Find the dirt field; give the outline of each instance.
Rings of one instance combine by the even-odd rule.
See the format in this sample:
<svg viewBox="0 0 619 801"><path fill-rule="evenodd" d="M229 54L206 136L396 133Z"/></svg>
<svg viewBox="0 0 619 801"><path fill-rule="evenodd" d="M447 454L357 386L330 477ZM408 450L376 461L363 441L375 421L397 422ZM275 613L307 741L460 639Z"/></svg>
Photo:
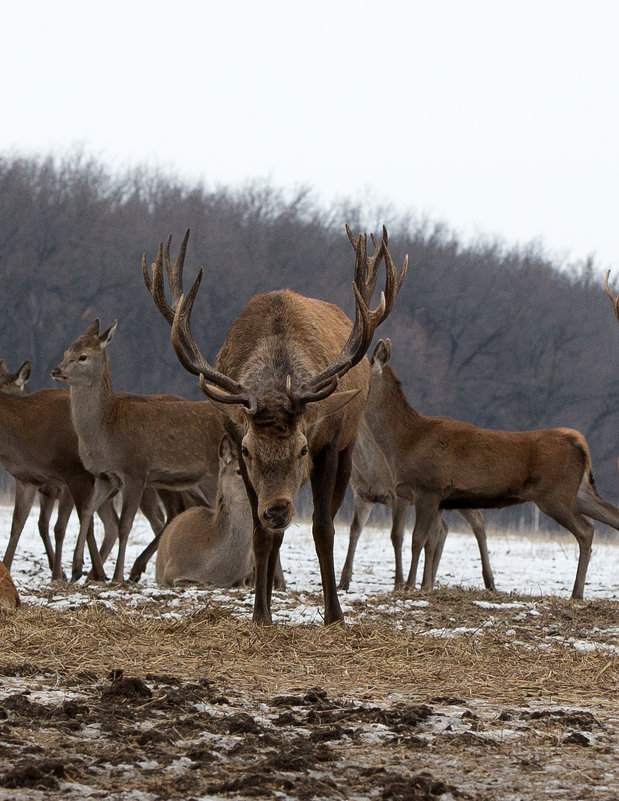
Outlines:
<svg viewBox="0 0 619 801"><path fill-rule="evenodd" d="M619 798L619 615L616 601L541 599L455 588L414 596L377 595L372 605L355 602L347 625L331 627L289 624L257 629L248 621L251 598L240 590L227 593L125 590L112 594L107 587L80 588L81 601L71 602L75 589L50 588L16 614L2 613L0 659L0 799L119 799L128 800L237 798L326 799L454 799L538 801L542 799L615 799ZM319 595L298 597L289 592L287 603L322 603Z"/></svg>

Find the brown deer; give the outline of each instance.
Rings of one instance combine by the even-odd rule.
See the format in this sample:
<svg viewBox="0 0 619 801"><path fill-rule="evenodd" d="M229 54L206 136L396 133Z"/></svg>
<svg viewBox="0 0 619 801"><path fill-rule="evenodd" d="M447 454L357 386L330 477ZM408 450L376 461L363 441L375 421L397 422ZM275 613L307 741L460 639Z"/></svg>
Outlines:
<svg viewBox="0 0 619 801"><path fill-rule="evenodd" d="M67 526L75 503L67 484L47 484L24 482L16 479L14 512L9 540L4 558L5 565L10 570L20 536L38 490L40 508L39 531L42 538L54 580L64 579L62 568L62 551ZM54 463L54 470L61 476L63 469L62 461L70 454L66 464L68 475L74 475L79 457L77 451L77 439L70 417L69 393L65 390L55 390L52 397L47 390L39 397L44 401L53 401L50 406L60 417L54 433L45 429L45 442L38 443L42 449L40 461L32 467L33 471L43 473L57 448L58 463ZM10 372L4 360L0 360L0 392L21 397L28 395L26 384L30 376L30 362L26 361L14 374ZM112 502L108 500L96 510L104 526L104 539L99 551L101 566L109 554L118 536L118 518ZM146 489L139 505L155 532L160 532L166 519L161 510L157 494L154 490ZM58 503L57 519L54 527L55 547L51 545L49 538L49 522L57 499ZM178 500L163 496L161 500L168 515L170 506ZM106 577L94 569L91 577L102 579ZM88 473L87 479L92 485L92 478Z"/></svg>
<svg viewBox="0 0 619 801"><path fill-rule="evenodd" d="M339 584L339 589L348 590L352 577L355 552L360 535L375 504L379 503L390 507L392 516L391 537L395 559L394 590L405 587L402 560L402 544L410 502L405 498L397 497L396 482L386 454L381 451L365 417L358 430L358 438L353 454L353 461L350 485L354 495L353 516L350 527L348 549ZM482 575L486 589L495 590L494 579L489 559L483 513L475 509L456 510L469 524L477 540L482 564ZM435 579L443 545L447 534L447 526L441 514L438 520L438 542L434 551L432 569L432 585ZM383 426L392 425L391 409L383 409L377 416ZM426 559L429 559L430 550L426 542Z"/></svg>
<svg viewBox="0 0 619 801"><path fill-rule="evenodd" d="M531 431L512 431L490 430L446 417L425 417L408 404L400 382L390 365L391 345L390 340L379 340L372 358L372 376L367 418L380 447L387 455L394 474L398 495L415 503L416 517L413 533L412 559L407 586L413 586L419 556L441 509L482 508L499 508L531 501L576 537L579 547L578 567L572 593L572 598L582 598L594 529L587 516L619 530L619 510L598 495L593 479L590 453L586 440L580 432L567 428L550 428ZM395 425L381 426L380 409L391 409ZM432 558L424 567L423 588L430 588Z"/></svg>
<svg viewBox="0 0 619 801"><path fill-rule="evenodd" d="M36 487L50 488L59 493L68 488L80 519L93 490L93 477L84 467L79 458L76 435L71 420L68 392L44 389L20 397L0 392L0 462L4 468L16 481ZM105 576L101 557L98 551L91 526L87 528L89 549L95 578L103 580ZM62 580L61 552L63 543L57 542L54 554L52 579ZM17 540L9 543L8 549L11 559L17 544Z"/></svg>
<svg viewBox="0 0 619 801"><path fill-rule="evenodd" d="M158 395L138 395L113 392L107 349L116 329L116 321L100 334L98 318L67 350L60 365L52 370L52 378L69 383L71 415L78 438L79 455L84 465L95 477L94 490L81 521L73 567L72 578L77 579L82 573L81 553L92 514L108 498L121 491L122 500L119 524L118 555L113 576L114 582L124 582L125 547L144 489L190 490L200 483L207 483L217 471L217 446L223 430L220 417L216 410L203 401L190 401Z"/></svg>
<svg viewBox="0 0 619 801"><path fill-rule="evenodd" d="M227 434L222 437L219 449L219 470L217 495L214 508L195 507L176 516L166 527L159 541L156 563L156 579L159 584L165 586L187 583L209 584L219 587L243 586L250 582L252 570L252 523L251 512L233 444Z"/></svg>
<svg viewBox="0 0 619 801"><path fill-rule="evenodd" d="M177 356L187 371L200 377L200 389L225 416L227 430L238 449L238 460L252 510L255 574L254 622L270 624L272 589L282 538L295 513L294 500L303 482L310 480L313 498L313 536L320 567L325 606L324 624L344 620L337 594L333 559L334 517L342 501L350 474L354 446L369 387L370 369L365 354L378 325L388 316L406 273L407 258L399 274L388 251L386 229L379 244L373 235L374 254L368 255L366 234L355 239L347 226L347 233L355 251L354 291L356 306L354 325L337 306L284 290L255 295L238 314L212 366L203 358L191 330L190 315L202 276L201 270L187 296L182 293L182 273L189 231L185 235L175 263L169 256L171 236L165 244L166 268L174 305L166 300L163 276L163 243L149 275L145 255L142 263L144 279L158 309L172 326L172 342ZM383 258L386 266L386 285L378 307L371 312L369 306Z"/></svg>
<svg viewBox="0 0 619 801"><path fill-rule="evenodd" d="M18 592L12 579L9 571L4 564L0 561L0 608L7 610L15 609L20 607L22 603Z"/></svg>

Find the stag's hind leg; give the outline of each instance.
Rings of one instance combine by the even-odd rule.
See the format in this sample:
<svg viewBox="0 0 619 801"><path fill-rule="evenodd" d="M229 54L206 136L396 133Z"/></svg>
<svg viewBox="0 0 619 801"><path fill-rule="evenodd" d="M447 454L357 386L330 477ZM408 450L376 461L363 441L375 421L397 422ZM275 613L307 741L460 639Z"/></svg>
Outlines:
<svg viewBox="0 0 619 801"><path fill-rule="evenodd" d="M591 548L594 531L593 525L578 511L569 509L544 502L538 504L540 509L571 532L576 537L579 548L579 557L576 575L571 597L578 600L583 598L586 575L591 553Z"/></svg>

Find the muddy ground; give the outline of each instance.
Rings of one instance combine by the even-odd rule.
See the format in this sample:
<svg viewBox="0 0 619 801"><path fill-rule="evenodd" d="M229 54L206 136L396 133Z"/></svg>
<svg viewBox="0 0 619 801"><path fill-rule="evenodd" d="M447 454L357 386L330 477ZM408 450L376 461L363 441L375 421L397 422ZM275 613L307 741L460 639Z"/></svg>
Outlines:
<svg viewBox="0 0 619 801"><path fill-rule="evenodd" d="M619 618L616 602L520 598L514 595L448 589L412 598L385 593L372 607L350 612L347 626L283 625L257 629L249 623L245 591L211 595L179 590L145 595L137 589L116 592L112 604L109 589L95 586L81 589L81 603L72 589L54 588L15 614L2 613L3 642L0 651L0 799L102 799L136 801L226 798L427 800L539 801L543 799L617 799L619 795ZM287 603L320 604L320 596L289 597Z"/></svg>

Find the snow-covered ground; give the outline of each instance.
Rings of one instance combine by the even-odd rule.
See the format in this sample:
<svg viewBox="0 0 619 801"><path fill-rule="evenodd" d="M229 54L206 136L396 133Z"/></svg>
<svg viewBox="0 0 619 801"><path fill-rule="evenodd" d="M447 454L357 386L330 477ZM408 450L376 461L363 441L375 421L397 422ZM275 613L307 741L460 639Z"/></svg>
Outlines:
<svg viewBox="0 0 619 801"><path fill-rule="evenodd" d="M488 546L497 589L504 592L513 591L535 597L554 595L569 598L575 575L578 549L575 539L569 534L530 536L501 533L489 530ZM389 592L393 585L394 560L388 530L368 527L363 533L358 545L350 591L340 595L344 611L350 603L373 594ZM321 592L320 576L309 523L295 523L286 531L281 556L288 589L303 599L306 595ZM22 535L11 571L23 599L41 603L42 599L34 596L49 585L50 576L37 527L38 510L34 508L31 513ZM483 588L479 555L475 537L461 526L448 534L438 575L439 585ZM619 599L619 538L595 539L587 577L585 597ZM138 554L151 539L152 533L147 521L140 515L136 519L128 547L127 571ZM308 603L286 604L285 619L306 622L319 619L320 611L315 600ZM344 561L348 542L348 526L339 523L336 528L335 561L338 579ZM67 532L63 562L66 572L70 573L72 551L77 531L77 519L73 514ZM114 592L140 592L147 595L155 591L153 558L139 587L131 590L110 590L112 598ZM0 526L7 543L12 511L11 506L1 506L0 511ZM242 609L251 608L251 597L239 590L233 592ZM405 542L404 561L406 571L410 550L410 538ZM81 581L76 587L70 603L79 603ZM106 566L111 574L113 553ZM282 604L274 600L274 614ZM97 539L102 537L97 524Z"/></svg>

